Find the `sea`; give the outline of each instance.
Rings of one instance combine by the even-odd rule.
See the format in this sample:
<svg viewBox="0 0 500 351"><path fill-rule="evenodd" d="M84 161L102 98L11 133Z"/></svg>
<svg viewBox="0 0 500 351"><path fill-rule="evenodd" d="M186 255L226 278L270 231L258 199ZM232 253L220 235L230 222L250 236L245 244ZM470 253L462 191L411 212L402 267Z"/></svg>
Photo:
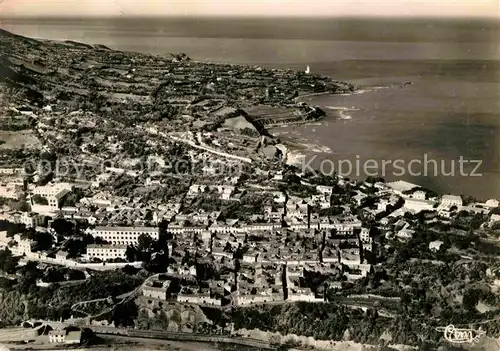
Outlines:
<svg viewBox="0 0 500 351"><path fill-rule="evenodd" d="M269 68L289 68L304 71L308 65L311 72L350 82L357 87L357 93L346 95L322 95L303 97L304 102L322 108L327 114L319 123L273 129L272 133L296 148L298 166L304 169L313 168L328 175L335 171L352 178L361 179L367 176L381 176L390 181L406 180L442 193L471 196L481 200L500 197L500 22L486 19L388 18L142 18L127 13L127 17L88 19L29 19L1 20L1 27L19 34L38 38L62 40L68 39L94 44L103 44L115 49L160 54L182 52L199 61L257 65Z"/></svg>

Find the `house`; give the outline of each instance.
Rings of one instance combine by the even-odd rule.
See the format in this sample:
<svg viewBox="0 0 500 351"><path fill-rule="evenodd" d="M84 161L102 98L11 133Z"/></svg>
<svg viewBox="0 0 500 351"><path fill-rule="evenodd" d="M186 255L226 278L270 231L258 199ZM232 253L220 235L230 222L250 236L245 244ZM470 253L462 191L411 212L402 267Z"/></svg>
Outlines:
<svg viewBox="0 0 500 351"><path fill-rule="evenodd" d="M436 205L436 202L429 200L413 198L406 198L404 204L404 208L411 211L412 212L418 213L422 211L433 211L435 210L434 206Z"/></svg>
<svg viewBox="0 0 500 351"><path fill-rule="evenodd" d="M367 195L363 193L358 191L356 195L352 197L352 199L357 206L362 206L360 205L364 202L362 201L367 198Z"/></svg>
<svg viewBox="0 0 500 351"><path fill-rule="evenodd" d="M437 240L429 243L429 250L432 251L439 251L440 248L443 243L442 241Z"/></svg>
<svg viewBox="0 0 500 351"><path fill-rule="evenodd" d="M158 240L159 236L159 227L96 227L93 229L89 230L89 234L91 234L94 238L99 237L104 240L112 244L117 245L137 245L139 236L143 234L149 235L153 240Z"/></svg>
<svg viewBox="0 0 500 351"><path fill-rule="evenodd" d="M370 231L369 228L362 228L360 234L360 239L362 243L371 243Z"/></svg>
<svg viewBox="0 0 500 351"><path fill-rule="evenodd" d="M485 206L486 206L490 208L495 208L500 206L500 204L498 200L494 199L490 199L485 202Z"/></svg>
<svg viewBox="0 0 500 351"><path fill-rule="evenodd" d="M235 305L240 306L246 306L256 304L268 303L273 302L283 302L284 300L283 294L279 293L272 293L262 292L258 294L241 294L238 289L236 297L235 296L233 301Z"/></svg>
<svg viewBox="0 0 500 351"><path fill-rule="evenodd" d="M81 331L71 331L66 334L65 343L66 344L80 344L81 342Z"/></svg>
<svg viewBox="0 0 500 351"><path fill-rule="evenodd" d="M342 290L342 282L336 281L337 282L332 282L329 284L329 288L335 291Z"/></svg>
<svg viewBox="0 0 500 351"><path fill-rule="evenodd" d="M200 193L206 192L208 188L208 186L206 185L192 184L194 185L191 185L186 196L194 196Z"/></svg>
<svg viewBox="0 0 500 351"><path fill-rule="evenodd" d="M490 223L490 226L496 223L500 222L500 215L498 214L492 214L490 218L489 225Z"/></svg>
<svg viewBox="0 0 500 351"><path fill-rule="evenodd" d="M64 330L56 330L58 329L49 331L48 335L49 337L49 343L63 343L65 340L66 335L66 331Z"/></svg>
<svg viewBox="0 0 500 351"><path fill-rule="evenodd" d="M161 300L167 300L167 290L170 284L170 281L166 281L161 285L163 286L153 286L147 285L142 288L142 292L143 296Z"/></svg>
<svg viewBox="0 0 500 351"><path fill-rule="evenodd" d="M328 195L332 195L333 191L333 187L331 186L317 185L316 188L317 191L323 194Z"/></svg>
<svg viewBox="0 0 500 351"><path fill-rule="evenodd" d="M309 206L305 200L300 198L291 198L287 201L286 206L286 216L290 218L294 218L304 220L308 215Z"/></svg>
<svg viewBox="0 0 500 351"><path fill-rule="evenodd" d="M387 206L390 204L388 200L382 199L377 204L377 212L385 212L387 210Z"/></svg>
<svg viewBox="0 0 500 351"><path fill-rule="evenodd" d="M419 187L418 185L410 183L405 181L400 180L393 182L387 183L387 186L391 189L397 194L399 195L403 195L403 193Z"/></svg>
<svg viewBox="0 0 500 351"><path fill-rule="evenodd" d="M412 231L407 223L403 228L396 233L396 235L398 238L406 240L407 239L411 239L413 235L415 232L413 229Z"/></svg>
<svg viewBox="0 0 500 351"><path fill-rule="evenodd" d="M450 210L450 207L439 207L438 210L438 214L440 217L447 218L451 218L453 211Z"/></svg>
<svg viewBox="0 0 500 351"><path fill-rule="evenodd" d="M166 300L167 298L167 289L163 288L151 287L144 287L143 290L143 296L161 300Z"/></svg>
<svg viewBox="0 0 500 351"><path fill-rule="evenodd" d="M53 210L59 208L61 199L67 194L73 190L73 186L68 183L57 183L48 185L37 187L33 189L33 195L37 195L42 197L46 199L48 204L49 208Z"/></svg>
<svg viewBox="0 0 500 351"><path fill-rule="evenodd" d="M288 294L287 301L292 301L296 302L298 301L315 302L325 302L324 298L316 298L314 293L308 288L297 288L293 287L295 288L288 288Z"/></svg>
<svg viewBox="0 0 500 351"><path fill-rule="evenodd" d="M49 331L48 335L49 339L49 343L66 344L80 344L81 342L81 331L71 331L67 332L66 330L56 329L57 330L53 330Z"/></svg>
<svg viewBox="0 0 500 351"><path fill-rule="evenodd" d="M283 192L279 191L274 191L276 192L272 192L273 197L273 201L276 203L280 204L284 204L286 201L286 196Z"/></svg>
<svg viewBox="0 0 500 351"><path fill-rule="evenodd" d="M7 231L0 231L0 248L4 248L8 246L9 242L13 239L7 236Z"/></svg>
<svg viewBox="0 0 500 351"><path fill-rule="evenodd" d="M217 188L218 192L223 200L229 200L231 196L231 194L235 191L235 187L233 186L226 185L224 186L218 186Z"/></svg>
<svg viewBox="0 0 500 351"><path fill-rule="evenodd" d="M21 188L23 188L18 185L13 183L9 183L5 184L0 184L0 197L4 198L13 199L19 199L22 194Z"/></svg>
<svg viewBox="0 0 500 351"><path fill-rule="evenodd" d="M44 221L44 217L36 214L34 213L26 212L22 212L21 216L20 217L20 223L24 224L27 228L33 228L42 225Z"/></svg>
<svg viewBox="0 0 500 351"><path fill-rule="evenodd" d="M68 255L69 254L65 251L61 250L59 250L55 255L56 260L61 261L63 261L67 259Z"/></svg>
<svg viewBox="0 0 500 351"><path fill-rule="evenodd" d="M24 168L14 168L0 167L0 175L9 175L20 174L24 174Z"/></svg>
<svg viewBox="0 0 500 351"><path fill-rule="evenodd" d="M209 293L204 293L202 294L179 294L177 297L177 302L182 303L187 303L200 304L207 305L219 306L223 305L221 299L215 297L211 297Z"/></svg>
<svg viewBox="0 0 500 351"><path fill-rule="evenodd" d="M280 181L284 180L283 179L283 175L281 171L280 171L276 172L276 173L273 178L273 180Z"/></svg>
<svg viewBox="0 0 500 351"><path fill-rule="evenodd" d="M15 234L13 238L17 244L9 248L13 252L11 253L18 255L22 255L31 253L35 243L34 241L26 239L22 239L20 234Z"/></svg>
<svg viewBox="0 0 500 351"><path fill-rule="evenodd" d="M421 190L417 190L419 191L415 191L412 195L413 200L414 199L421 200L426 200L426 192L425 192Z"/></svg>
<svg viewBox="0 0 500 351"><path fill-rule="evenodd" d="M117 258L126 259L126 255L127 245L104 245L92 244L87 246L87 254L86 252L87 259L97 258L103 261L110 259L115 259Z"/></svg>
<svg viewBox="0 0 500 351"><path fill-rule="evenodd" d="M441 205L444 207L452 207L454 206L459 207L463 206L463 202L461 197L460 196L452 195L443 195L441 198Z"/></svg>

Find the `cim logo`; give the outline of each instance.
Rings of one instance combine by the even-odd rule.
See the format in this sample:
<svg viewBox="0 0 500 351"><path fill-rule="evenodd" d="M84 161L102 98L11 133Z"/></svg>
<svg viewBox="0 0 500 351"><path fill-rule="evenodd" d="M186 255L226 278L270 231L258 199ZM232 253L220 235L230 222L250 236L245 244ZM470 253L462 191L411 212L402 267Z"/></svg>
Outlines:
<svg viewBox="0 0 500 351"><path fill-rule="evenodd" d="M448 325L447 327L439 327L435 329L438 331L444 333L444 338L448 341L452 343L478 343L480 339L485 333L485 332L481 330L467 329L460 329L456 328L452 325Z"/></svg>

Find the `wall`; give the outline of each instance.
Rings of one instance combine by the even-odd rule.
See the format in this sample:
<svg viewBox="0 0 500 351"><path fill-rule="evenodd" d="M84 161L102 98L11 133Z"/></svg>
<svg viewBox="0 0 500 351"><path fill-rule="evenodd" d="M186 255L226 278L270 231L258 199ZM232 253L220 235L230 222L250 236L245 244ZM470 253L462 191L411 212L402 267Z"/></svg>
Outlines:
<svg viewBox="0 0 500 351"><path fill-rule="evenodd" d="M105 270L113 270L118 268L122 268L128 265L138 268L142 266L142 262L118 263L81 263L73 260L67 259L63 259L51 258L39 253L27 253L22 260L25 261L37 261L45 263L61 265L71 268L87 268L91 269L104 271Z"/></svg>

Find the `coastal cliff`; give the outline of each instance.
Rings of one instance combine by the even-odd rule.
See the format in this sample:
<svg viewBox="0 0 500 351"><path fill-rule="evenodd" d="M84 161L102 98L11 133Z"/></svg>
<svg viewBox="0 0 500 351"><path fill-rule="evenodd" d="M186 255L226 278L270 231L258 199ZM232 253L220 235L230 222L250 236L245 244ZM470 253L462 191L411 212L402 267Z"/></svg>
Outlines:
<svg viewBox="0 0 500 351"><path fill-rule="evenodd" d="M2 53L0 60L0 79L10 89L11 97L36 109L48 104L55 110L68 110L83 109L112 115L118 113L125 114L124 118L131 120L162 120L173 124L185 115L192 116L198 125L212 123L220 110L228 107L246 109L251 109L256 106L265 106L283 109L289 116L278 121L275 115L249 114L251 122L265 127L270 125L292 123L320 118L321 110L294 101L297 95L318 92L339 93L352 92L355 88L350 84L337 81L327 77L288 70L269 69L237 65L204 63L190 60L186 54L171 54L168 58L139 53L116 51L100 45L92 45L68 41L60 42L27 38L2 30L0 34ZM191 130L198 128L195 123L186 125ZM127 106L122 105L126 100Z"/></svg>

